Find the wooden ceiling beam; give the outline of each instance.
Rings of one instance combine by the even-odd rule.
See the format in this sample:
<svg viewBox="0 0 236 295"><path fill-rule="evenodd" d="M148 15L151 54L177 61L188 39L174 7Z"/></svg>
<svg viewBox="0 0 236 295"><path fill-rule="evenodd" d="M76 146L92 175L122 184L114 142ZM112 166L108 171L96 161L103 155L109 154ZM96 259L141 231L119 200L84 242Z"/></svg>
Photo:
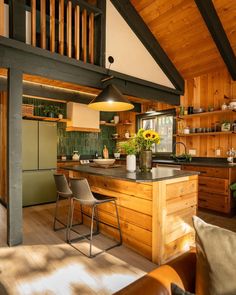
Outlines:
<svg viewBox="0 0 236 295"><path fill-rule="evenodd" d="M214 6L212 0L194 0L201 14L210 33L221 55L221 56L224 61L231 76L234 81L236 80L236 57L232 48L229 41L222 24Z"/></svg>
<svg viewBox="0 0 236 295"><path fill-rule="evenodd" d="M182 77L160 45L150 30L129 0L125 0L121 1L117 0L111 0L112 3L130 27L146 48L170 80L175 87L179 90L183 92L184 90L184 81Z"/></svg>

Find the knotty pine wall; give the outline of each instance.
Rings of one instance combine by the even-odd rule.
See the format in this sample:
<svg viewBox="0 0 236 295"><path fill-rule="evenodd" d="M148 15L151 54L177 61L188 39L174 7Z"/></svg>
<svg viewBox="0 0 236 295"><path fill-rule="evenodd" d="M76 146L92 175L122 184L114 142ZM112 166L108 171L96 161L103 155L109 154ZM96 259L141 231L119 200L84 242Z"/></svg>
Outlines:
<svg viewBox="0 0 236 295"><path fill-rule="evenodd" d="M201 107L208 108L208 106L212 106L216 109L220 109L224 102L228 103L230 101L224 98L224 95L236 99L236 81L233 82L227 70L221 70L221 71L205 74L198 77L192 78L185 81L185 94L181 98L181 104L187 108L189 106L193 106L196 108ZM181 141L185 143L188 149L196 149L196 157L216 157L216 149L220 149L221 153L220 157L227 157L226 153L229 148L234 147L236 150L236 134L226 135L199 136L177 137L177 141ZM210 127L217 121L221 122L225 120L233 121L236 120L236 111L229 114L209 116L198 118L194 118L182 122L183 126L198 127ZM158 110L173 108L173 106L165 104L159 103L154 104L150 103L143 106L143 112L150 106L154 106ZM181 154L184 150L177 146L177 152ZM178 114L179 107L176 108Z"/></svg>

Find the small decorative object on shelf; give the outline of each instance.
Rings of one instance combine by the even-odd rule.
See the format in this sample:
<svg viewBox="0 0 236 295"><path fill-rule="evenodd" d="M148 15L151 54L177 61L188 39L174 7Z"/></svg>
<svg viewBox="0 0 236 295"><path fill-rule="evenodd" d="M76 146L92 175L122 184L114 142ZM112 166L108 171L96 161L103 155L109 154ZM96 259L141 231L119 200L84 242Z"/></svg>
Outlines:
<svg viewBox="0 0 236 295"><path fill-rule="evenodd" d="M114 123L117 124L119 123L119 116L117 115L115 116L114 117Z"/></svg>
<svg viewBox="0 0 236 295"><path fill-rule="evenodd" d="M59 106L51 105L46 105L43 107L43 111L46 116L51 118L55 118L56 116L59 117L59 115L62 116L61 120L63 117L63 116L61 112L62 112L61 108Z"/></svg>
<svg viewBox="0 0 236 295"><path fill-rule="evenodd" d="M190 128L188 126L184 128L183 131L184 134L190 134ZM201 131L200 130L200 132L201 132Z"/></svg>
<svg viewBox="0 0 236 295"><path fill-rule="evenodd" d="M22 104L22 115L23 117L28 115L29 116L33 116L34 114L34 105L28 104Z"/></svg>
<svg viewBox="0 0 236 295"><path fill-rule="evenodd" d="M193 106L189 106L188 109L188 115L194 114L193 113Z"/></svg>
<svg viewBox="0 0 236 295"><path fill-rule="evenodd" d="M222 110L227 110L228 108L227 104L225 103L223 103L221 107Z"/></svg>
<svg viewBox="0 0 236 295"><path fill-rule="evenodd" d="M184 115L184 106L180 106L179 115L182 116Z"/></svg>
<svg viewBox="0 0 236 295"><path fill-rule="evenodd" d="M226 121L222 123L221 126L221 130L222 132L229 131L230 131L231 126L230 122Z"/></svg>
<svg viewBox="0 0 236 295"><path fill-rule="evenodd" d="M234 162L234 158L236 154L236 150L235 152L234 148L232 148L228 150L226 154L227 154L228 157L227 160L230 164L233 164Z"/></svg>

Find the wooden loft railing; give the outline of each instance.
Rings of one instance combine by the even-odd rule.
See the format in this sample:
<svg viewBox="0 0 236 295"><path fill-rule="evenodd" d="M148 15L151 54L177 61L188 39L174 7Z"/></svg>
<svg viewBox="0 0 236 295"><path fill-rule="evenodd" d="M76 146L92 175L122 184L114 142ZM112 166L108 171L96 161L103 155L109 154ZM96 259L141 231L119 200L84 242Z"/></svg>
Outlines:
<svg viewBox="0 0 236 295"><path fill-rule="evenodd" d="M56 53L80 60L86 63L96 64L101 65L100 56L104 53L100 52L102 39L99 32L101 23L102 11L98 8L90 4L83 0L27 0L20 0L28 14L28 20L21 22L25 27L28 43L35 47L39 47ZM4 35L5 28L4 27L6 14L4 17L4 0L0 0L0 35ZM12 24L10 22L15 20L9 15L9 28ZM9 14L11 14L11 7L9 10Z"/></svg>

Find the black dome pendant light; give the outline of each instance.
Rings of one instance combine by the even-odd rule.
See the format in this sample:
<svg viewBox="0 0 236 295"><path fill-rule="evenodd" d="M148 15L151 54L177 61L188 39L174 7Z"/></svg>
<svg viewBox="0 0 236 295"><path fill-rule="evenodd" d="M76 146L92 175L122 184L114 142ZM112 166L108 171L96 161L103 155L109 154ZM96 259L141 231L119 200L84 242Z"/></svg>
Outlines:
<svg viewBox="0 0 236 295"><path fill-rule="evenodd" d="M88 106L90 108L101 111L110 112L125 111L130 110L134 108L134 105L126 98L121 93L116 86L111 83L110 83L102 90L100 94L91 101ZM111 65L114 61L114 57L110 56L109 55L108 60L110 63L108 70L108 74ZM102 79L101 82L103 83L110 80L114 78L113 76L109 76L109 77Z"/></svg>

